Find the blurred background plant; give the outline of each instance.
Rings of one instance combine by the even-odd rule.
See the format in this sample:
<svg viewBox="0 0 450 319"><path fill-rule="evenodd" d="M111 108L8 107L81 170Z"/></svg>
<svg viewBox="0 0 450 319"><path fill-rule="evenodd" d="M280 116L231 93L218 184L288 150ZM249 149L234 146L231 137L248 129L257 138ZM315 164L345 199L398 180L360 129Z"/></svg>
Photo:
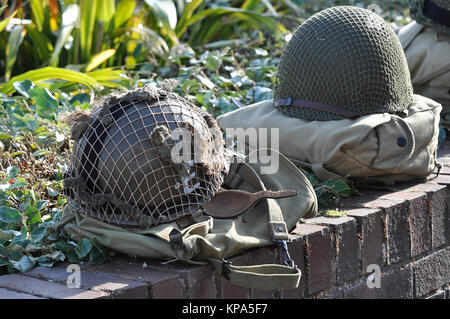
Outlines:
<svg viewBox="0 0 450 319"><path fill-rule="evenodd" d="M396 26L410 22L407 0L384 1L322 0L313 1L299 0L144 0L0 0L0 273L29 270L36 265L51 266L58 261L101 263L109 258L110 253L95 240L75 240L66 236L63 231L53 229L53 224L60 218L66 201L62 193L62 179L68 163L71 146L68 129L62 119L69 111L89 109L112 90L132 89L148 83L157 84L165 78L176 79L180 84L175 91L215 116L249 104L271 98L277 65L283 49L296 27L315 12L336 5L378 6L381 15ZM331 206L338 203L341 197L353 196L358 193L353 185L336 181L320 182L307 168L301 168L315 188L320 204Z"/></svg>

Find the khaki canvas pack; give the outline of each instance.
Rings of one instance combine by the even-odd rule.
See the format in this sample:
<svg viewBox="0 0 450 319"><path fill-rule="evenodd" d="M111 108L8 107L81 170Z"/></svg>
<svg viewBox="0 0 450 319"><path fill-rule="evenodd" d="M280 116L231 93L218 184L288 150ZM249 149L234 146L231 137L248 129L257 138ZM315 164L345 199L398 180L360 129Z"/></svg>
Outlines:
<svg viewBox="0 0 450 319"><path fill-rule="evenodd" d="M96 238L103 245L128 255L146 257L169 261L179 261L196 264L212 264L217 272L234 284L258 289L288 289L298 287L302 271L296 267L290 258L286 245L289 241L289 233L301 217L313 217L317 211L317 199L313 188L304 175L286 158L274 150L266 150L255 152L245 157L235 154L233 163L223 185L223 189L236 189L254 193L266 189L275 191L282 190L298 190L298 196L280 199L263 199L247 211L237 217L224 219L207 216L199 211L190 216L168 223L161 224L145 229L131 229L102 222L84 215L76 214L68 204L57 227L61 227L75 239L83 237ZM285 264L273 264L242 266L234 266L224 259L252 248L274 245L275 243L280 245L282 253L281 257ZM272 154L278 155L279 169L273 174L260 174L260 169Z"/></svg>
<svg viewBox="0 0 450 319"><path fill-rule="evenodd" d="M435 167L439 117L442 106L438 103L425 97L414 95L414 103L402 117L387 113L368 115L357 118L327 121L309 121L285 116L274 107L273 101L263 101L220 116L217 121L221 129L228 130L227 137L232 137L232 129L267 129L267 142L249 138L247 142L249 149L257 148L259 142L266 143L272 139L271 133L278 134L279 145L265 144L277 149L284 155L293 161L310 166L319 179L324 180L351 177L370 183L392 184L398 181L404 181L417 178L423 178L431 173Z"/></svg>
<svg viewBox="0 0 450 319"><path fill-rule="evenodd" d="M444 116L441 116L448 122L443 124L450 128L450 34L436 32L434 29L413 22L399 30L398 36L403 47L410 71L412 84L414 88L415 93L428 97L442 104Z"/></svg>

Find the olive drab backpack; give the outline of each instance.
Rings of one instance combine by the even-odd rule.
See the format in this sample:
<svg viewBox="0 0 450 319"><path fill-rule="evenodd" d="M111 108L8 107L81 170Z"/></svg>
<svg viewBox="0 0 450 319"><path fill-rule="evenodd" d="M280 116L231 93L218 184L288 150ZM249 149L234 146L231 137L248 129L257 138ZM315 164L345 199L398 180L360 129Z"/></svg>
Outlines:
<svg viewBox="0 0 450 319"><path fill-rule="evenodd" d="M271 132L275 129L279 140L278 144L269 146L278 150L296 164L309 166L320 180L353 178L361 182L390 184L415 179L422 179L431 174L435 167L439 128L440 104L428 98L414 95L415 103L401 116L387 113L367 115L358 118L326 121L311 121L289 117L278 111L272 100L263 101L220 116L217 120L220 127L229 132L233 132L235 128L247 129L252 128L267 130L267 141L272 140ZM250 150L256 149L259 143L258 139L249 139L247 145Z"/></svg>
<svg viewBox="0 0 450 319"><path fill-rule="evenodd" d="M314 216L317 210L317 199L311 184L292 162L274 150L261 149L245 157L225 149L221 133L214 119L204 111L175 94L149 85L120 95L112 95L89 114L75 113L69 118L74 142L70 166L64 177L64 190L68 203L56 228L62 229L75 239L96 238L102 245L131 256L148 257L166 261L178 261L197 264L212 264L216 271L235 284L262 289L285 289L298 287L302 271L295 266L288 253L289 233L300 218ZM229 263L227 258L249 249L276 244L281 247L283 264L236 266ZM277 168L268 175L263 169L272 159L276 159ZM181 148L191 156L181 159L176 156L181 141L187 141ZM180 137L186 132L185 140Z"/></svg>

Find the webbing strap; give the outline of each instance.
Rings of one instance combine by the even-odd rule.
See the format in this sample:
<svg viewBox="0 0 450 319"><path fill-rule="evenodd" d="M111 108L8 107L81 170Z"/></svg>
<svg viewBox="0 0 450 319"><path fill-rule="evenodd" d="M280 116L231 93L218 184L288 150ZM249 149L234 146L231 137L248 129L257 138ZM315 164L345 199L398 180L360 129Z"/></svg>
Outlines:
<svg viewBox="0 0 450 319"><path fill-rule="evenodd" d="M250 288L269 290L276 289L294 289L298 287L302 273L301 273L300 269L282 265L272 264L268 264L249 266L236 266L224 260L214 259L209 259L209 260L217 272L222 275L233 284Z"/></svg>
<svg viewBox="0 0 450 319"><path fill-rule="evenodd" d="M333 106L328 105L310 101L302 100L295 100L291 98L285 99L279 99L275 101L275 107L284 106L288 106L303 107L336 114L343 116L346 118L353 119L360 117L361 115L357 113L344 109Z"/></svg>

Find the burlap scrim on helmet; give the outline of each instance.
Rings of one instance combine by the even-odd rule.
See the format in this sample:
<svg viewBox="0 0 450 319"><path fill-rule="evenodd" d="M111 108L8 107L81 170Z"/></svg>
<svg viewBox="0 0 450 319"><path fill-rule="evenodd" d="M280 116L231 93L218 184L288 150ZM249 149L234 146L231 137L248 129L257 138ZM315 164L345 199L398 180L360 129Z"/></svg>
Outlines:
<svg viewBox="0 0 450 319"><path fill-rule="evenodd" d="M75 140L71 160L71 165L64 178L64 188L68 202L77 213L87 215L109 223L134 227L147 227L175 220L196 211L218 191L229 166L228 159L225 154L221 133L214 119L207 113L186 100L173 93L151 86L146 87L118 95L112 95L89 114L76 113L69 117L72 127L72 136Z"/></svg>
<svg viewBox="0 0 450 319"><path fill-rule="evenodd" d="M275 92L275 103L281 112L289 116L310 120L333 120L347 117L345 113L359 116L385 112L394 113L408 108L412 103L412 89L408 67L401 45L392 27L379 16L371 11L357 7L341 6L324 10L307 19L295 32L284 50L278 68Z"/></svg>
<svg viewBox="0 0 450 319"><path fill-rule="evenodd" d="M450 34L450 0L410 0L410 14L413 19L418 23L432 28L439 32Z"/></svg>

